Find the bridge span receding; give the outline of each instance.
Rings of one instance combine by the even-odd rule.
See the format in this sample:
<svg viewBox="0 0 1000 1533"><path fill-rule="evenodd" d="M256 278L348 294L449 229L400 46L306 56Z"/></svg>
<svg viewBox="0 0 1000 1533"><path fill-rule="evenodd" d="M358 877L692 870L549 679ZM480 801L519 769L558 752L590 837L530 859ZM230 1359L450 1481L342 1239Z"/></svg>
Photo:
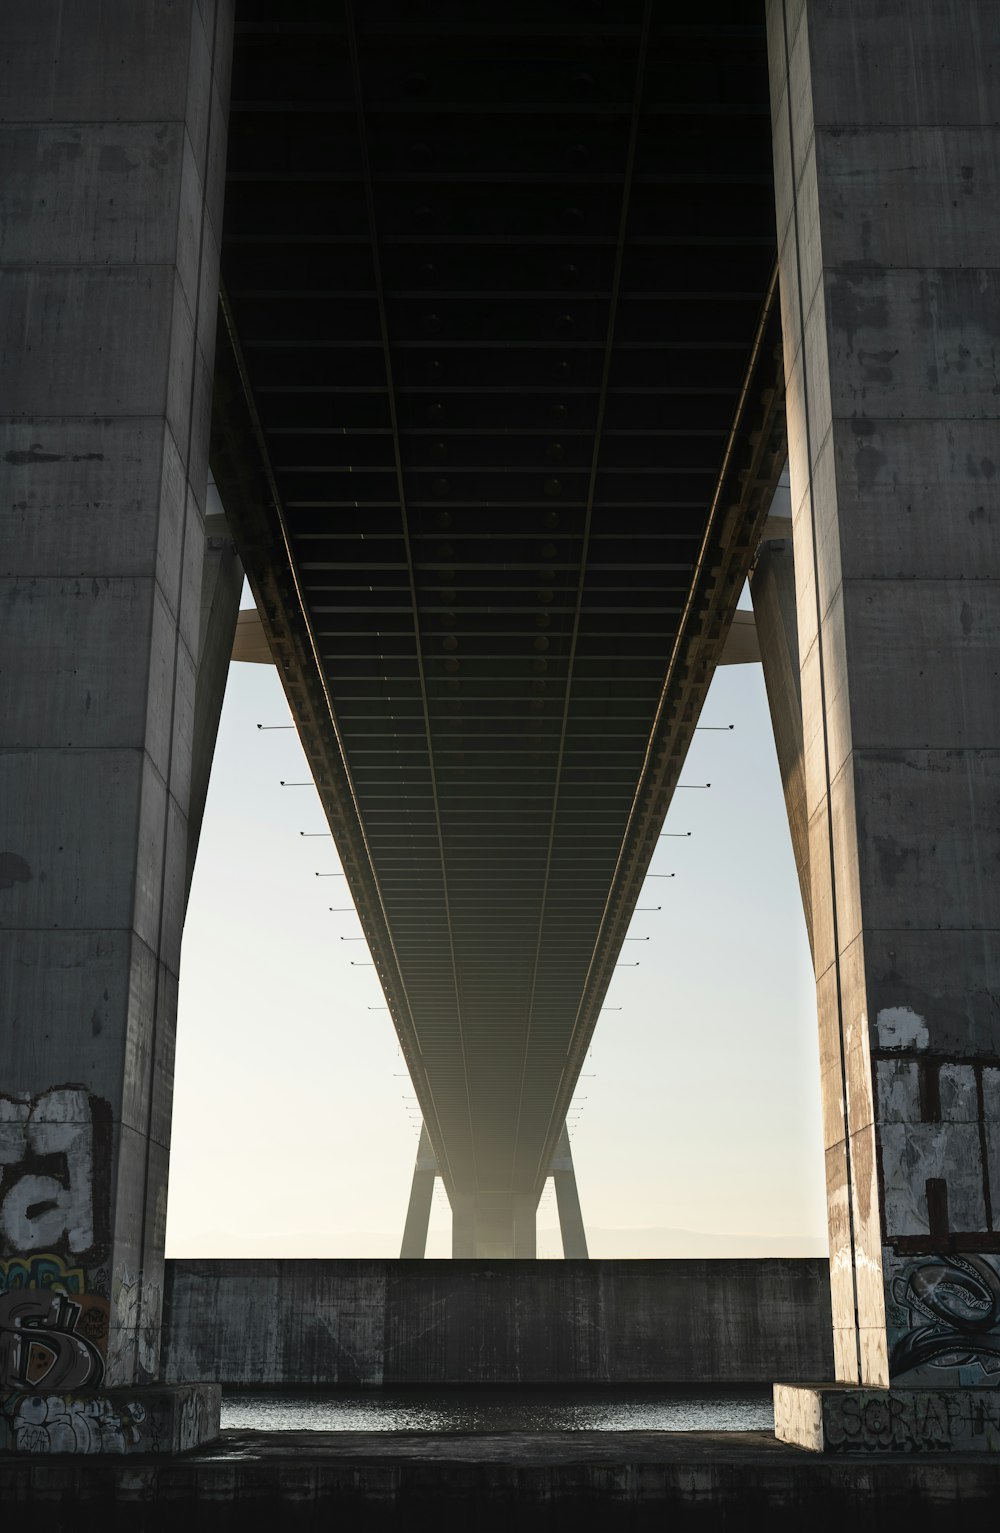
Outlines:
<svg viewBox="0 0 1000 1533"><path fill-rule="evenodd" d="M495 13L444 8L428 17L395 6L311 12L291 25L266 3L237 12L222 267L224 323L217 376L214 469L375 960L454 1215L456 1255L534 1255L535 1211L596 1020L784 459L764 16L739 24L729 4L705 8L694 28L634 1L606 15L564 3Z"/></svg>
<svg viewBox="0 0 1000 1533"><path fill-rule="evenodd" d="M686 24L660 0L517 0L499 13L449 0L279 7L270 0L114 0L69 6L38 0L5 16L0 401L5 655L0 675L0 962L6 1001L0 1149L0 1376L19 1444L49 1440L28 1417L86 1394L130 1452L143 1437L102 1390L158 1380L176 1001L184 914L245 564L370 944L453 1207L458 1254L525 1252L576 1075L787 453L791 543L757 557L752 589L817 977L835 1369L840 1385L943 1396L972 1432L1000 1359L1000 880L998 641L1000 622L998 163L1000 28L978 0L708 0ZM211 1398L157 1392L148 1417L174 1443L211 1430ZM829 1401L785 1396L787 1433L815 1445L796 1410L827 1423ZM210 462L239 555L206 514Z"/></svg>

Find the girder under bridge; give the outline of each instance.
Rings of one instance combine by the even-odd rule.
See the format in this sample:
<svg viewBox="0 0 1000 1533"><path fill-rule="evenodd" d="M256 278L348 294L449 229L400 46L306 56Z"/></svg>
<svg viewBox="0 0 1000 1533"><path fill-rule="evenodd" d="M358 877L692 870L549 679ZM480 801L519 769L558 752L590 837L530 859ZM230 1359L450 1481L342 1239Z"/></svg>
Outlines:
<svg viewBox="0 0 1000 1533"><path fill-rule="evenodd" d="M533 1216L601 1006L785 459L764 8L706 3L689 26L666 3L462 5L452 3L283 6L244 0L237 12L222 260L223 312L215 385L211 463L410 1070L439 1175L474 1229L468 1254L510 1254L517 1220Z"/></svg>

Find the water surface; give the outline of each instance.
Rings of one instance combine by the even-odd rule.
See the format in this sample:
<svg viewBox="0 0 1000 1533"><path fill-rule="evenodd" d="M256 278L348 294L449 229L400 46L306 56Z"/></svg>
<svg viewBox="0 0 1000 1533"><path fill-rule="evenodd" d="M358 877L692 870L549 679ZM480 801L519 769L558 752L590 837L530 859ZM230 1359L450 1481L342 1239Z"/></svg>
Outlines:
<svg viewBox="0 0 1000 1533"><path fill-rule="evenodd" d="M772 1403L770 1390L560 1389L474 1389L426 1390L417 1388L302 1392L272 1391L227 1395L222 1402L223 1429L450 1433L560 1431L773 1431Z"/></svg>

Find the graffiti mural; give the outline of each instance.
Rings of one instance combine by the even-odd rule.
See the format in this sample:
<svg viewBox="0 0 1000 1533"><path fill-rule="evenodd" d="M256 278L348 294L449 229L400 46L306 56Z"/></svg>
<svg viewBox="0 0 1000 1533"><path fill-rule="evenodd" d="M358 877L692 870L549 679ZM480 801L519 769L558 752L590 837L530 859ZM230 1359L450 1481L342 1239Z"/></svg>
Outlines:
<svg viewBox="0 0 1000 1533"><path fill-rule="evenodd" d="M20 1254L41 1250L81 1254L91 1251L97 1241L95 1218L100 1202L96 1195L100 1170L93 1097L80 1087L55 1087L32 1100L0 1096L0 1248Z"/></svg>
<svg viewBox="0 0 1000 1533"><path fill-rule="evenodd" d="M15 1448L23 1452L38 1453L125 1453L140 1442L146 1414L142 1404L113 1405L107 1398L83 1400L49 1394L21 1397L5 1412Z"/></svg>
<svg viewBox="0 0 1000 1533"><path fill-rule="evenodd" d="M15 1258L0 1261L0 1294L12 1289L33 1288L53 1288L69 1295L82 1293L85 1285L84 1268L77 1266L70 1266L60 1257L51 1253L45 1253L28 1258Z"/></svg>
<svg viewBox="0 0 1000 1533"><path fill-rule="evenodd" d="M22 1393L95 1387L104 1376L109 1317L107 1228L111 1125L110 1108L80 1086L57 1086L34 1098L0 1095L0 1387Z"/></svg>
<svg viewBox="0 0 1000 1533"><path fill-rule="evenodd" d="M952 1373L951 1383L1000 1385L1000 1271L996 1255L962 1253L904 1256L886 1252L890 1371L892 1378L921 1375L941 1382L944 1369Z"/></svg>
<svg viewBox="0 0 1000 1533"><path fill-rule="evenodd" d="M841 1454L882 1454L886 1452L994 1452L1000 1449L1000 1404L994 1390L909 1385L890 1391L869 1387L777 1386L775 1390L775 1431L779 1440L817 1448L821 1440L824 1451Z"/></svg>
<svg viewBox="0 0 1000 1533"><path fill-rule="evenodd" d="M133 1273L125 1263L116 1268L112 1287L111 1310L111 1327L108 1356L109 1380L131 1376L130 1360L133 1350L139 1378L155 1376L157 1366L162 1296L159 1284L145 1280L142 1273Z"/></svg>
<svg viewBox="0 0 1000 1533"><path fill-rule="evenodd" d="M104 1361L97 1344L80 1329L84 1306L56 1290L12 1289L0 1296L0 1381L8 1388L19 1390L94 1388L104 1375Z"/></svg>

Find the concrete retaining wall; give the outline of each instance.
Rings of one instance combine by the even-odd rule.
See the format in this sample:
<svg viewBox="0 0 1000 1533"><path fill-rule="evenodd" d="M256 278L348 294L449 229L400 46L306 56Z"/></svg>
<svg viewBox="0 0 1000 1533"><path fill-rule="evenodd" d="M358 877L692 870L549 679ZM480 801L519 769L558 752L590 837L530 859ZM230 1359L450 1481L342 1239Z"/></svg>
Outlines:
<svg viewBox="0 0 1000 1533"><path fill-rule="evenodd" d="M297 1385L691 1383L809 1381L833 1378L828 1263L821 1259L612 1261L406 1261L358 1260L196 1260L167 1262L164 1369L166 1380L219 1381L228 1386Z"/></svg>

